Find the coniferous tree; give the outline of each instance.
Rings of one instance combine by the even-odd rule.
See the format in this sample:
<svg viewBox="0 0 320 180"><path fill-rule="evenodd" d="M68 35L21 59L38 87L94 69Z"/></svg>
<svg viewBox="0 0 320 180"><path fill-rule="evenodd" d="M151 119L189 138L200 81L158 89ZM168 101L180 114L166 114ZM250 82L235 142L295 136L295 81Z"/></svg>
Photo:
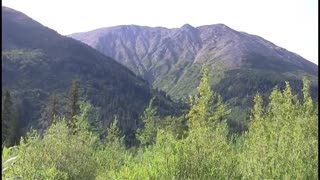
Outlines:
<svg viewBox="0 0 320 180"><path fill-rule="evenodd" d="M11 96L9 91L7 89L4 94L3 100L2 103L2 145L7 145L5 146L12 144L11 140L10 142L12 132L11 131L13 119L13 104Z"/></svg>
<svg viewBox="0 0 320 180"><path fill-rule="evenodd" d="M205 64L202 68L202 70L203 76L199 85L197 89L198 89L198 95L194 97L195 98L190 97L191 105L190 111L187 115L188 121L188 127L192 130L198 129L204 127L212 127L213 122L217 123L223 121L221 120L225 120L224 117L228 115L231 111L227 109L225 105L223 104L222 99L220 95L214 93L211 89L209 81L208 69L206 65ZM216 97L218 102L214 104L214 101Z"/></svg>
<svg viewBox="0 0 320 180"><path fill-rule="evenodd" d="M73 79L72 84L69 92L68 99L67 116L68 126L73 129L75 129L76 123L76 119L75 117L78 113L79 115L80 109L79 101L80 99L80 83L78 80L74 80Z"/></svg>
<svg viewBox="0 0 320 180"><path fill-rule="evenodd" d="M21 109L15 105L14 112L13 120L12 131L13 132L12 137L12 142L15 144L19 142L21 137Z"/></svg>
<svg viewBox="0 0 320 180"><path fill-rule="evenodd" d="M175 138L180 139L186 136L187 126L185 122L185 118L183 114L182 116L178 117L176 117L168 116L162 119L161 120L159 123L160 128L165 130L167 133L171 132Z"/></svg>
<svg viewBox="0 0 320 180"><path fill-rule="evenodd" d="M43 129L47 129L53 122L55 118L55 116L58 116L59 114L59 109L58 111L59 106L58 95L57 91L54 91L48 98L47 106L45 107L45 111L40 120L40 124L41 124Z"/></svg>
<svg viewBox="0 0 320 180"><path fill-rule="evenodd" d="M226 119L223 119L232 112L231 111L230 109L227 109L226 105L223 103L221 95L218 94L216 95L217 99L217 104L216 102L215 107L211 116L210 118L209 116L209 122L214 122L218 123Z"/></svg>
<svg viewBox="0 0 320 180"><path fill-rule="evenodd" d="M3 100L2 105L2 145L9 146L10 146L14 145L19 137L20 133L19 134L20 127L19 129L20 125L19 119L20 120L19 112L18 108L14 107L14 103L13 102L12 97L9 91L5 91Z"/></svg>
<svg viewBox="0 0 320 180"><path fill-rule="evenodd" d="M125 137L121 137L121 135L120 131L118 127L118 120L116 115L114 119L114 120L111 124L107 131L107 134L106 139L107 143L118 144L120 143L121 145L123 142L123 138Z"/></svg>
<svg viewBox="0 0 320 180"><path fill-rule="evenodd" d="M59 112L58 111L58 99L57 95L58 96L56 91L54 91L52 95L49 98L48 116L48 125L50 126L53 122L55 118L55 116L57 116Z"/></svg>
<svg viewBox="0 0 320 180"><path fill-rule="evenodd" d="M142 117L141 118L144 124L144 128L142 129L138 129L137 131L137 135L139 142L140 140L141 145L150 145L154 143L157 135L158 124L159 118L155 109L154 109L152 105L154 99L153 97L149 103L148 107L146 108Z"/></svg>
<svg viewBox="0 0 320 180"><path fill-rule="evenodd" d="M91 105L90 109L88 113L89 124L90 126L89 130L94 133L98 135L98 136L102 138L103 137L102 134L104 134L105 130L104 131L102 123L101 112L100 107L95 107Z"/></svg>
<svg viewBox="0 0 320 180"><path fill-rule="evenodd" d="M125 150L124 140L124 136L121 136L121 133L118 127L118 120L116 115L113 122L112 122L107 130L107 133L106 140L104 148L103 148L96 152L97 161L100 166L98 171L100 172L96 178L97 179L106 179L108 177L112 179L110 176L110 172L114 171L121 168L123 165L125 158L126 151Z"/></svg>

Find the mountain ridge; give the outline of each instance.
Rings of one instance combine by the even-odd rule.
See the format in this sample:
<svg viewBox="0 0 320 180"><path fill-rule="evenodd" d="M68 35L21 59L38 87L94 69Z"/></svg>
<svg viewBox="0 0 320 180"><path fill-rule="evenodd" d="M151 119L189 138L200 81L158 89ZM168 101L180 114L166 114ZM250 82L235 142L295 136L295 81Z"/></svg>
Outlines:
<svg viewBox="0 0 320 180"><path fill-rule="evenodd" d="M119 125L127 137L132 140L134 136L135 129L141 125L139 118L148 104L150 99L155 96L156 105L161 104L158 110L164 115L175 108L171 101L167 99L165 95L153 90L147 82L122 65L111 58L106 56L85 44L66 36L62 36L55 31L43 26L26 15L18 11L8 8L2 7L2 28L2 84L3 88L11 91L24 109L22 115L24 122L23 126L28 127L38 127L37 121L41 116L46 105L48 96L56 90L64 96L67 96L67 92L72 80L79 80L83 97L101 110L101 119L103 126L106 130L107 125L114 119L114 115L118 115Z"/></svg>
<svg viewBox="0 0 320 180"><path fill-rule="evenodd" d="M196 63L219 64L216 66L222 66L222 69L230 69L246 67L249 68L265 68L260 66L270 66L265 69L277 72L292 71L303 71L315 75L319 72L316 65L297 54L289 51L274 44L259 36L237 31L223 24L207 25L197 27L193 27L189 24L185 24L180 28L174 28L154 27L131 25L123 25L98 29L83 33L76 33L68 36L85 43L108 56L112 57L148 81L156 87L161 88L158 84L161 79L165 79L170 71L178 71L175 66L183 64L189 64L184 66L191 66ZM251 56L259 56L258 58Z"/></svg>
<svg viewBox="0 0 320 180"><path fill-rule="evenodd" d="M84 33L69 35L71 37L87 44L108 56L112 57L116 60L130 69L136 74L142 77L156 88L164 91L176 100L188 102L188 96L192 96L198 93L196 89L201 79L201 68L204 64L207 65L209 71L210 83L214 91L218 93L222 96L223 100L232 111L231 117L228 122L229 126L234 130L239 132L243 131L247 124L246 120L249 119L250 108L253 104L253 98L258 92L267 98L273 88L277 86L282 90L285 85L285 80L289 82L294 92L298 93L302 86L302 77L305 76L311 80L311 93L313 98L317 99L318 95L318 66L298 55L278 46L271 42L259 36L237 31L223 24L207 25L196 27L186 24L179 28L148 27L133 25L135 26L126 25L107 28L102 28Z"/></svg>
<svg viewBox="0 0 320 180"><path fill-rule="evenodd" d="M131 33L132 35L136 35L137 31L141 30L146 29L150 31L154 30L155 32L158 30L162 30L161 34L170 35L175 36L180 35L183 33L188 33L191 31L197 31L201 30L206 31L210 31L215 37L224 35L228 33L229 36L232 33L234 41L240 38L245 36L250 36L256 38L255 40L259 40L261 43L265 43L264 45L273 46L270 48L275 48L280 51L285 51L291 53L299 58L306 60L306 59L296 53L290 51L284 48L280 47L273 43L257 35L250 34L242 31L237 31L232 29L224 24L220 23L218 24L209 25L205 25L194 27L188 24L185 24L179 28L169 28L158 26L159 27L154 27L134 25L121 25L117 26L107 27L100 28L86 32L76 33L71 34L66 36L68 36L84 42L92 47L97 48L95 44L84 41L89 39L93 36L100 36L108 35L108 33L114 33L114 31L119 31L124 34L127 33ZM207 40L202 38L202 43ZM310 61L307 62L311 63L316 65ZM84 35L87 36L88 37L84 37ZM168 38L173 38L172 36ZM98 43L97 41L93 43ZM103 38L99 37L97 38ZM248 39L251 40L253 39Z"/></svg>

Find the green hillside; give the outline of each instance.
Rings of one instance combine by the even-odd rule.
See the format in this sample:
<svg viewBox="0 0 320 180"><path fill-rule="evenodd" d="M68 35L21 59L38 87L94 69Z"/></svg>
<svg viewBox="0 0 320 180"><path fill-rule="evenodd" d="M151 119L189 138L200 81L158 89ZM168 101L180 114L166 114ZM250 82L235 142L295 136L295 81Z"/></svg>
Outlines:
<svg viewBox="0 0 320 180"><path fill-rule="evenodd" d="M121 128L126 130L124 134L133 135L136 128L140 126L139 118L145 107L153 96L157 96L155 102L159 106L158 110L164 115L175 112L174 104L166 98L165 94L154 90L143 80L126 68L112 59L103 55L92 48L84 44L67 37L62 36L49 28L45 27L23 14L9 8L2 7L2 84L3 90L8 90L12 93L21 109L21 113L23 124L26 130L29 126L39 127L38 121L48 102L48 98L54 90L61 94L60 102L61 106L65 103L68 91L71 85L71 80L79 80L81 88L81 95L85 100L89 100L92 104L100 109L100 119L103 125L102 129L107 126L117 114Z"/></svg>
<svg viewBox="0 0 320 180"><path fill-rule="evenodd" d="M209 74L211 86L214 90L221 94L223 99L233 111L229 123L237 131L242 131L247 124L244 120L249 117L248 110L253 104L252 100L257 92L261 93L264 97L268 96L273 87L277 85L283 89L286 80L290 82L296 94L302 87L302 77L305 76L311 81L311 94L314 99L318 99L318 66L312 63L300 56L276 45L258 36L234 30L225 25L220 24L193 27L187 24L179 28L147 27L143 26L127 25L104 28L82 33L71 34L70 37L82 41L106 55L112 57L152 84L155 88L163 90L176 100L188 101L188 96L197 94L196 88L200 81L202 65L206 64L209 69Z"/></svg>

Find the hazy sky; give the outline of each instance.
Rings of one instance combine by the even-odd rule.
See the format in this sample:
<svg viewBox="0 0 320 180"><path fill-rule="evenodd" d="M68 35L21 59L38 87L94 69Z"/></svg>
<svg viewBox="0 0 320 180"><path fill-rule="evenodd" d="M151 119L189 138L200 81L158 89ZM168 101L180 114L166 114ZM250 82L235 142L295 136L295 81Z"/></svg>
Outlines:
<svg viewBox="0 0 320 180"><path fill-rule="evenodd" d="M311 61L318 64L318 0L210 0L112 0L10 0L2 0L2 5L21 11L42 24L55 30L64 35L96 29L102 27L131 24L150 26L162 26L170 28L180 27L187 23L193 26L207 25L211 24L222 23L238 31L242 31L260 36L290 51L294 52Z"/></svg>

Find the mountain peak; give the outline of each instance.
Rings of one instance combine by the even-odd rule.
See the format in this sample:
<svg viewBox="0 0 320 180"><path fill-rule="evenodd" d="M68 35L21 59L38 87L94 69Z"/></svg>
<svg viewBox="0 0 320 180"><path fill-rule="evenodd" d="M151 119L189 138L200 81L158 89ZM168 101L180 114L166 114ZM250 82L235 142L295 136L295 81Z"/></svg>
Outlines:
<svg viewBox="0 0 320 180"><path fill-rule="evenodd" d="M213 29L221 31L236 31L226 25L221 23L217 23L219 24L205 25L197 27L198 29L200 28L204 28Z"/></svg>
<svg viewBox="0 0 320 180"><path fill-rule="evenodd" d="M214 24L214 26L216 26L224 28L231 28L226 25L222 23L217 23L219 24Z"/></svg>
<svg viewBox="0 0 320 180"><path fill-rule="evenodd" d="M3 10L8 11L16 11L8 7L4 6L2 6L2 10L5 11Z"/></svg>
<svg viewBox="0 0 320 180"><path fill-rule="evenodd" d="M193 31L197 29L189 24L185 24L179 29L186 31Z"/></svg>
<svg viewBox="0 0 320 180"><path fill-rule="evenodd" d="M194 29L194 27L189 24L185 24L180 28L183 29Z"/></svg>

